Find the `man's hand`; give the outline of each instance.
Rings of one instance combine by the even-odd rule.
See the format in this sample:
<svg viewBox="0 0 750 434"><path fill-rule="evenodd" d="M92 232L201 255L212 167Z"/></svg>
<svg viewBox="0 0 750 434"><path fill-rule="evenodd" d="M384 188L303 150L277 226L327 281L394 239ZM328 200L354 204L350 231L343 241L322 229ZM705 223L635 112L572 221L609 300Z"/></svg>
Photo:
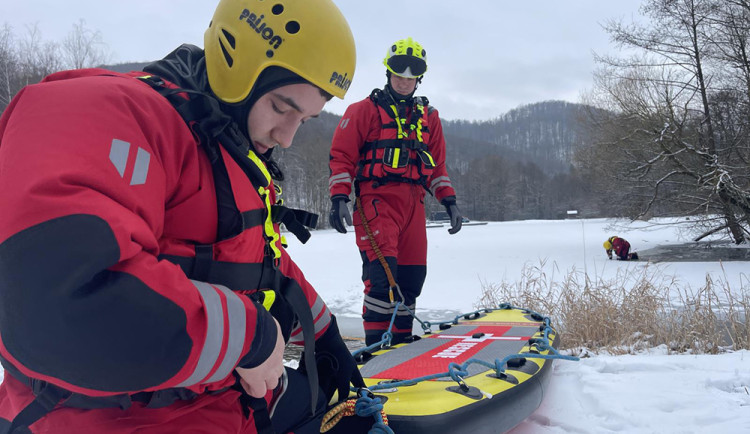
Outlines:
<svg viewBox="0 0 750 434"><path fill-rule="evenodd" d="M285 345L282 333L279 325L274 317L274 323L277 329L277 338L275 347L272 353L264 362L257 366L249 369L237 367L235 369L240 377L240 383L249 395L256 398L263 398L266 394L267 390L273 390L277 385L284 371L283 358L284 347Z"/></svg>
<svg viewBox="0 0 750 434"><path fill-rule="evenodd" d="M331 198L332 203L329 218L329 222L331 226L341 233L347 233L345 224L351 226L352 224L352 217L347 205L349 198L345 195L336 195Z"/></svg>
<svg viewBox="0 0 750 434"><path fill-rule="evenodd" d="M454 234L461 230L462 224L462 216L457 206L455 196L449 196L442 199L441 203L445 208L450 218L451 228L448 230L449 234Z"/></svg>

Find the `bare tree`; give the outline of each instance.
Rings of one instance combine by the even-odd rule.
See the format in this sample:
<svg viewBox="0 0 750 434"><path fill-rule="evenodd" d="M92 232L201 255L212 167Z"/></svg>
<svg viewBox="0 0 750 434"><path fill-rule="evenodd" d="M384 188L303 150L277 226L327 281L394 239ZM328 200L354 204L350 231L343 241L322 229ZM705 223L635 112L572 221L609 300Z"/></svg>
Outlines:
<svg viewBox="0 0 750 434"><path fill-rule="evenodd" d="M47 75L68 68L82 68L99 66L108 61L109 55L106 46L103 42L100 32L86 28L85 23L82 19L75 25L62 44L44 40L37 24L26 26L26 34L20 38L16 38L10 25L6 23L0 29L0 112L5 109L17 92L26 85L37 83Z"/></svg>
<svg viewBox="0 0 750 434"><path fill-rule="evenodd" d="M67 67L75 69L94 67L99 66L107 62L109 57L106 45L103 41L102 36L100 31L87 28L82 18L79 22L73 25L73 29L62 42L62 55Z"/></svg>
<svg viewBox="0 0 750 434"><path fill-rule="evenodd" d="M706 216L703 222L712 221L712 232L717 227L727 229L736 243L744 242L748 234L750 189L747 182L747 165L740 148L748 142L740 139L745 119L730 104L731 98L747 100L737 89L743 89L736 80L729 80L725 72L730 53L741 58L747 38L742 34L742 42L721 33L718 29L728 31L725 4L722 0L646 0L641 9L652 21L647 25L625 25L620 22L611 22L604 26L618 46L636 51L635 55L627 58L597 57L602 67L597 73L597 88L592 101L614 114L601 122L596 146L599 150L590 154L609 163L603 172L627 190L625 210L634 218L665 210L682 214L698 214Z"/></svg>
<svg viewBox="0 0 750 434"><path fill-rule="evenodd" d="M452 177L454 183L467 186L458 194L462 211L465 215L474 219L502 221L506 219L508 176L509 163L499 156L490 156L473 160L469 164L468 169L463 177Z"/></svg>
<svg viewBox="0 0 750 434"><path fill-rule="evenodd" d="M60 59L59 48L58 44L44 40L37 24L31 26L27 26L27 32L25 37L21 39L18 45L18 56L21 68L21 74L22 86L39 82L43 77L59 70L63 69L63 64Z"/></svg>
<svg viewBox="0 0 750 434"><path fill-rule="evenodd" d="M17 55L14 49L15 43L11 27L6 23L0 30L0 111L4 110L10 102L13 95L17 92L16 83L19 72L19 64Z"/></svg>
<svg viewBox="0 0 750 434"><path fill-rule="evenodd" d="M12 28L6 22L0 30L0 109L4 110L18 91L24 86L37 82L50 73L60 70L62 64L59 58L58 48L55 43L43 41L38 26L27 26L25 36L19 39L14 36Z"/></svg>

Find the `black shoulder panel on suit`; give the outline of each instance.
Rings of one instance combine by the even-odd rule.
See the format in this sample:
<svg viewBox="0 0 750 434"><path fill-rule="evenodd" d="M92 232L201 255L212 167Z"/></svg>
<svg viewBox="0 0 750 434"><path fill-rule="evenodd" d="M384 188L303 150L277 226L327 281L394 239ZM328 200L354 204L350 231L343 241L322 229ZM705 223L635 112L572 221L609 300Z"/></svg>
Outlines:
<svg viewBox="0 0 750 434"><path fill-rule="evenodd" d="M4 345L12 356L29 369L89 389L114 392L138 390L159 384L172 377L183 366L193 344L187 333L185 312L178 305L154 291L133 275L107 270L119 261L120 251L114 234L106 221L94 215L70 215L43 222L13 235L0 245L0 328Z"/></svg>

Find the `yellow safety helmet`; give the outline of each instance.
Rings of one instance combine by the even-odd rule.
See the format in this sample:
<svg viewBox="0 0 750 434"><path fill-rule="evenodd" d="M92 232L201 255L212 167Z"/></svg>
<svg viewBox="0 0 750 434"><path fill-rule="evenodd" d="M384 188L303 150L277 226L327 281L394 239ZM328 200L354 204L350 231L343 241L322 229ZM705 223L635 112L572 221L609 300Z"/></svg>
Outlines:
<svg viewBox="0 0 750 434"><path fill-rule="evenodd" d="M209 85L216 96L226 103L241 103L250 93L261 72L270 66L277 66L292 72L329 93L343 99L353 78L356 60L355 43L348 23L332 0L220 0L208 29L204 36L204 46Z"/></svg>
<svg viewBox="0 0 750 434"><path fill-rule="evenodd" d="M427 69L426 56L426 51L419 43L409 37L397 41L389 48L383 62L387 69L392 73L399 76L407 78L418 78L424 75Z"/></svg>
<svg viewBox="0 0 750 434"><path fill-rule="evenodd" d="M608 240L603 243L603 247L607 250L613 249L612 248L612 243Z"/></svg>

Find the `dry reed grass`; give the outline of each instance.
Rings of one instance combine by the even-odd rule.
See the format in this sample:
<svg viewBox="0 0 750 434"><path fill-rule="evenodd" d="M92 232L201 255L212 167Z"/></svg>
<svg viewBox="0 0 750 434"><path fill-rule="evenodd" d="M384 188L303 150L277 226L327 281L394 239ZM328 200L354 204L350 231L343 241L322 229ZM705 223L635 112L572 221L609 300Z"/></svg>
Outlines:
<svg viewBox="0 0 750 434"><path fill-rule="evenodd" d="M538 266L525 266L520 282L498 284L482 282L483 294L475 306L479 308L494 307L503 302L530 309L550 317L561 336L561 349L567 349L575 353L590 351L595 353L603 351L615 354L634 353L664 344L669 352L684 353L717 353L729 350L750 349L750 324L747 320L747 314L750 310L750 286L731 288L725 275L718 277L707 276L704 286L695 289L682 284L674 277L666 276L648 266L625 273L619 273L612 279L593 278L579 270L572 269L561 279L555 279L554 273L559 271L555 264L548 266L543 260Z"/></svg>

